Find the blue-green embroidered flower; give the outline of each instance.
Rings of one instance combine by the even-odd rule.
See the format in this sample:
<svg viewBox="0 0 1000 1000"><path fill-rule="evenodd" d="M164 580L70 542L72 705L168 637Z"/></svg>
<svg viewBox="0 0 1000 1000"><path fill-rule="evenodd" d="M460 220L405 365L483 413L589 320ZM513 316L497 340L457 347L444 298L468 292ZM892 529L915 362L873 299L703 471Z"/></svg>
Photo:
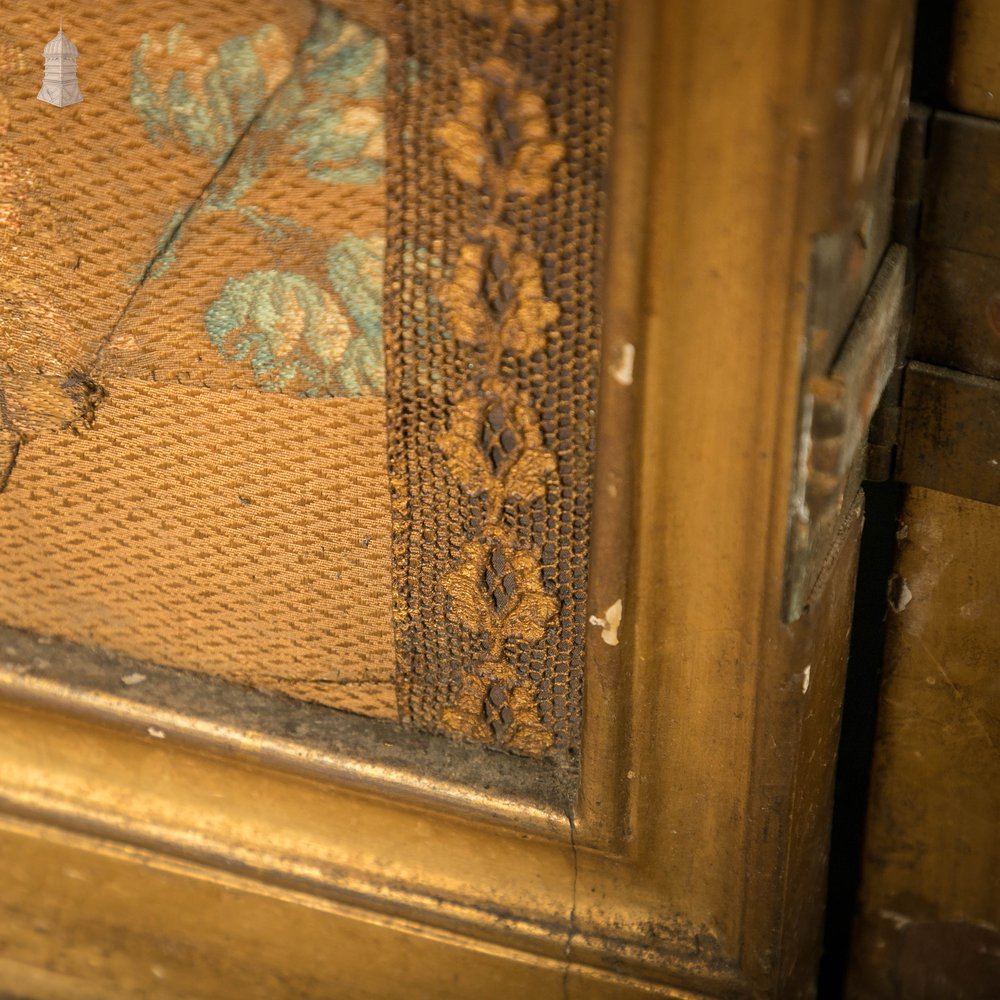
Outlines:
<svg viewBox="0 0 1000 1000"><path fill-rule="evenodd" d="M170 267L189 218L206 213L236 213L263 235L278 261L283 241L321 240L308 213L288 217L261 209L254 191L281 148L314 179L333 184L372 184L384 175L385 42L378 34L332 10L322 8L293 68L283 34L269 25L248 36L234 36L209 54L197 47L179 23L162 39L144 35L134 55L131 102L153 142L176 141L219 164L241 143L231 165L209 188L203 200L172 216L142 277L161 277ZM381 316L384 235L363 236L347 235L325 251L328 284L279 268L255 271L228 280L204 314L204 327L224 360L248 363L259 387L304 397L384 395L385 382Z"/></svg>
<svg viewBox="0 0 1000 1000"><path fill-rule="evenodd" d="M384 172L385 154L383 102L385 93L386 48L384 39L370 29L325 7L318 16L316 27L303 49L303 72L293 79L275 117L290 112L289 130L284 139L294 150L293 157L304 163L311 178L333 183L368 184L378 181Z"/></svg>
<svg viewBox="0 0 1000 1000"><path fill-rule="evenodd" d="M290 392L302 396L363 396L384 394L384 357L381 316L384 240L380 237L360 238L347 235L332 248L327 259L329 281L335 295L303 275L275 270L252 272L241 278L227 280L219 297L206 310L204 322L210 339L225 360L249 362L256 381L265 390Z"/></svg>
<svg viewBox="0 0 1000 1000"><path fill-rule="evenodd" d="M149 139L158 144L169 139L183 141L190 149L220 163L276 85L287 76L291 66L289 46L279 27L265 24L251 36L235 35L212 52L205 52L185 34L184 23L175 25L162 40L144 33L133 56L130 102L145 126Z"/></svg>
<svg viewBox="0 0 1000 1000"><path fill-rule="evenodd" d="M301 219L260 211L253 203L253 190L277 144L284 144L312 178L329 183L366 184L377 182L384 173L385 42L378 34L335 11L323 7L293 69L286 40L280 29L267 24L250 36L236 35L208 54L186 35L184 23L175 25L162 39L144 33L134 54L131 102L153 142L179 141L218 164L229 154L255 113L268 106L243 141L235 172L220 177L194 212L236 212L273 242L312 231ZM137 278L160 277L169 270L177 251L176 237L192 213L180 209L168 223L148 264Z"/></svg>
<svg viewBox="0 0 1000 1000"><path fill-rule="evenodd" d="M384 350L382 319L382 305L385 238L375 236L364 239L348 235L338 242L328 254L327 264L330 283L344 304L359 333L346 349L340 367L339 378L344 395L383 395L385 390Z"/></svg>
<svg viewBox="0 0 1000 1000"><path fill-rule="evenodd" d="M332 395L337 387L337 370L353 334L347 318L332 296L313 281L301 275L270 270L253 272L239 279L228 279L220 295L206 310L204 321L209 337L224 359L232 361L248 360L257 382L267 391L289 391L304 396Z"/></svg>

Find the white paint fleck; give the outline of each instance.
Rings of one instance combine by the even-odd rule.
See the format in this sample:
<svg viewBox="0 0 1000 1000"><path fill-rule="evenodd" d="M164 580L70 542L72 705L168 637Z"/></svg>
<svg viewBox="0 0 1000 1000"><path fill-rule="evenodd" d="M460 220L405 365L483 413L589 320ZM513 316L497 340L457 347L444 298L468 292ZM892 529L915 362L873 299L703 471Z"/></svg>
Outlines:
<svg viewBox="0 0 1000 1000"><path fill-rule="evenodd" d="M150 968L153 976L158 979L163 979L166 975L166 970L160 965L152 965Z"/></svg>
<svg viewBox="0 0 1000 1000"><path fill-rule="evenodd" d="M909 587L905 578L898 576L894 576L890 581L890 587L888 597L888 601L890 606L894 612L899 613L903 612L910 603L913 598L913 594Z"/></svg>
<svg viewBox="0 0 1000 1000"><path fill-rule="evenodd" d="M613 368L611 373L615 380L620 384L624 386L631 386L633 381L635 354L635 346L630 343L623 343L621 350L621 356L618 365Z"/></svg>
<svg viewBox="0 0 1000 1000"><path fill-rule="evenodd" d="M629 770L627 773L627 778L630 780L634 780L636 776L635 772L633 770Z"/></svg>
<svg viewBox="0 0 1000 1000"><path fill-rule="evenodd" d="M603 616L590 615L589 621L590 625L602 628L601 639L609 645L616 647L619 643L618 632L622 618L622 600L619 598L605 610Z"/></svg>
<svg viewBox="0 0 1000 1000"><path fill-rule="evenodd" d="M166 734L163 730L156 727L147 727L147 733L151 736L158 739L164 739Z"/></svg>
<svg viewBox="0 0 1000 1000"><path fill-rule="evenodd" d="M912 918L897 912L889 910L880 910L879 915L883 918L892 922L896 929L898 930L912 922Z"/></svg>
<svg viewBox="0 0 1000 1000"><path fill-rule="evenodd" d="M810 521L810 513L806 497L811 446L811 438L814 403L812 395L807 393L804 398L799 439L797 462L796 488L792 503L794 515L800 524L808 525Z"/></svg>
<svg viewBox="0 0 1000 1000"><path fill-rule="evenodd" d="M811 664L806 666L803 672L802 693L806 694L810 686L811 674Z"/></svg>
<svg viewBox="0 0 1000 1000"><path fill-rule="evenodd" d="M961 605L959 612L962 617L972 619L981 617L982 613L987 602L985 599L978 599Z"/></svg>
<svg viewBox="0 0 1000 1000"><path fill-rule="evenodd" d="M146 675L136 672L121 676L121 683L127 686L132 686L141 683L146 679Z"/></svg>

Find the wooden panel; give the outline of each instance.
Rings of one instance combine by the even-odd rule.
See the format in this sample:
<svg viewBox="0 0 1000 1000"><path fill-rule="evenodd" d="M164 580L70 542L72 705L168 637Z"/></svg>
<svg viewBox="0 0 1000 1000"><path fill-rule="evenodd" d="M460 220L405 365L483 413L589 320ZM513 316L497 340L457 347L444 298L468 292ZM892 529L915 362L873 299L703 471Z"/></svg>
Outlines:
<svg viewBox="0 0 1000 1000"><path fill-rule="evenodd" d="M897 476L901 481L995 504L1000 504L1000 381L966 374L913 361L906 370L901 421Z"/></svg>
<svg viewBox="0 0 1000 1000"><path fill-rule="evenodd" d="M914 318L912 354L921 360L992 378L1000 378L1000 259L931 245L923 245L919 253L916 312Z"/></svg>
<svg viewBox="0 0 1000 1000"><path fill-rule="evenodd" d="M1000 996L1000 670L1000 508L918 488L909 490L899 527L898 575L894 578L864 864L861 910L852 968L852 997L968 1000Z"/></svg>
<svg viewBox="0 0 1000 1000"><path fill-rule="evenodd" d="M797 747L794 764L796 777L791 803L790 840L796 847L790 854L783 901L783 931L789 946L784 949L778 996L810 995L821 950L820 932L826 901L822 890L828 862L833 807L834 761L837 752L847 663L846 650L851 629L853 592L862 524L863 497L859 492L851 506L849 516L817 585L824 596L814 596L805 618L799 621L796 646L799 669L790 675L783 694L788 701L800 701L801 715L795 730L784 738Z"/></svg>
<svg viewBox="0 0 1000 1000"><path fill-rule="evenodd" d="M951 62L948 80L948 97L952 105L970 113L1000 119L1000 7L995 0L957 0L954 4L954 18Z"/></svg>
<svg viewBox="0 0 1000 1000"><path fill-rule="evenodd" d="M920 237L925 242L994 257L1000 247L1000 175L995 168L1000 156L1000 123L940 111L933 116L930 129L930 147L926 173L926 184Z"/></svg>

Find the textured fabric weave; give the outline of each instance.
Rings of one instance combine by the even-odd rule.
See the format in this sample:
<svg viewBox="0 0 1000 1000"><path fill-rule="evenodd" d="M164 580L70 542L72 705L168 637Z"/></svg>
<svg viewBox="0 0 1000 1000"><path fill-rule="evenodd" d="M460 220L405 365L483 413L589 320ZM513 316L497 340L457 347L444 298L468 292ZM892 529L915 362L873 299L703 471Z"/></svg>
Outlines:
<svg viewBox="0 0 1000 1000"><path fill-rule="evenodd" d="M0 616L7 623L103 646L171 665L202 670L370 715L395 717L381 315L384 244L384 11L380 3L347 2L341 7L269 0L221 4L184 0L100 0L74 11L16 0L5 5L0 38L0 486ZM86 101L61 110L37 101L42 47L58 25L59 13L80 54L78 70Z"/></svg>
<svg viewBox="0 0 1000 1000"><path fill-rule="evenodd" d="M213 673L369 715L395 717L389 598L389 524L382 400L295 400L244 390L219 391L173 384L123 380L110 383L94 427L80 435L48 434L26 447L0 503L0 537L3 541L0 599L6 621L47 634L52 632L142 658Z"/></svg>

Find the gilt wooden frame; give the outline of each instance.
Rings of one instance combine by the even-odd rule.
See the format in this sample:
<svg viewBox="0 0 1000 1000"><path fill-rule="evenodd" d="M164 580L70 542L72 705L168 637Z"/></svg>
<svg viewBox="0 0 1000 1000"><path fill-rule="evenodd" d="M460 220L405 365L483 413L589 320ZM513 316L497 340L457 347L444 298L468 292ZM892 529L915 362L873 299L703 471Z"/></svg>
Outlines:
<svg viewBox="0 0 1000 1000"><path fill-rule="evenodd" d="M97 996L111 982L122 997L324 995L404 997L794 995L808 991L817 958L832 777L861 508L855 504L803 617L792 626L781 622L782 580L812 234L831 224L832 178L844 161L818 96L841 70L823 52L843 52L855 26L848 3L622 0L618 41L604 353L589 602L595 618L622 597L621 644L610 647L593 628L587 666L582 772L575 800L537 764L368 726L363 739L326 729L308 707L270 715L251 697L241 715L226 699L201 705L187 684L157 678L158 703L121 690L118 661L11 636L0 674L0 848L6 860L0 910L9 932L0 961L0 983L50 996ZM878 39L909 14L869 15Z"/></svg>

